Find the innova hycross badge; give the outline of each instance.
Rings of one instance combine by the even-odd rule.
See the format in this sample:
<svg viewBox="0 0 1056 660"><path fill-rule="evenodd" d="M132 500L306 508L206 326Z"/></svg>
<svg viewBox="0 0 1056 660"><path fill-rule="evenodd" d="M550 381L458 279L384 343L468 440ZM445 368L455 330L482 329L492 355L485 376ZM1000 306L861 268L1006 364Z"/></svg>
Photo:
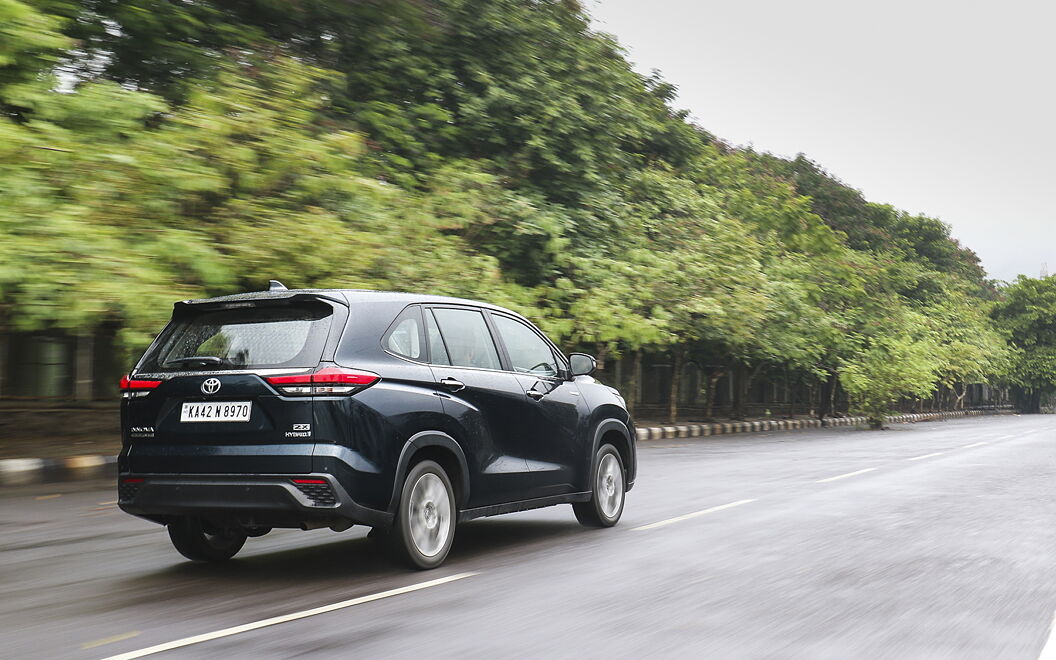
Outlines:
<svg viewBox="0 0 1056 660"><path fill-rule="evenodd" d="M174 547L189 559L214 561L232 558L248 539L279 527L343 531L356 523L373 527L415 567L439 566L449 552L458 521L569 502L583 525L609 528L619 520L636 472L635 432L621 395L591 378L595 360L586 354L565 355L525 318L508 310L475 301L425 295L348 290L289 290L274 281L270 291L176 303L171 321L122 383L122 449L119 460L119 505L124 511L167 526Z"/></svg>

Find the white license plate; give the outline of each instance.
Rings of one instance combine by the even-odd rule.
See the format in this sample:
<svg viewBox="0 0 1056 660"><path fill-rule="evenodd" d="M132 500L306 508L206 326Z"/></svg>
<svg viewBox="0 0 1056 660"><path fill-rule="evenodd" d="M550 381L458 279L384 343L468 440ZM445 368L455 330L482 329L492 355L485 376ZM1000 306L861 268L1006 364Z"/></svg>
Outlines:
<svg viewBox="0 0 1056 660"><path fill-rule="evenodd" d="M180 422L245 422L250 420L252 402L242 402L233 401L229 402L206 402L182 403Z"/></svg>

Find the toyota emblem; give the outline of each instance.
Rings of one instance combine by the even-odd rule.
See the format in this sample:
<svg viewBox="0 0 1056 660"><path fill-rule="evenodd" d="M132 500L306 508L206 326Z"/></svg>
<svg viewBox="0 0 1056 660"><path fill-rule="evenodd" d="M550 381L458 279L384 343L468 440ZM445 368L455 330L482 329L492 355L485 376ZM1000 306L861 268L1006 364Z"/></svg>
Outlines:
<svg viewBox="0 0 1056 660"><path fill-rule="evenodd" d="M209 378L203 382L201 386L201 391L205 394L214 394L220 390L221 382L216 378Z"/></svg>

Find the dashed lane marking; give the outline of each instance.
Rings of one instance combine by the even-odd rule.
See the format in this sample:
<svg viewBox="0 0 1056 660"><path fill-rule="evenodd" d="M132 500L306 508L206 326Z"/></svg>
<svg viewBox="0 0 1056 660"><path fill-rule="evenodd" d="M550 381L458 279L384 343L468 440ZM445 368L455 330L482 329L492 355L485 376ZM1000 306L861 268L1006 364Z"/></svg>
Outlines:
<svg viewBox="0 0 1056 660"><path fill-rule="evenodd" d="M712 513L731 508L756 501L755 499L747 499L713 507L668 519L633 528L629 531L641 531L653 529L675 523Z"/></svg>
<svg viewBox="0 0 1056 660"><path fill-rule="evenodd" d="M873 471L874 471L878 468L867 468L823 479L818 480L814 483L827 483L855 476Z"/></svg>
<svg viewBox="0 0 1056 660"><path fill-rule="evenodd" d="M41 501L42 500L48 500L57 498L61 497L61 494L48 494L50 495L36 496L35 500Z"/></svg>
<svg viewBox="0 0 1056 660"><path fill-rule="evenodd" d="M924 455L909 458L906 460L914 461L942 455L946 452L935 452Z"/></svg>
<svg viewBox="0 0 1056 660"><path fill-rule="evenodd" d="M963 449L972 448L988 444L988 442L986 441L980 441L982 442L978 442L962 446Z"/></svg>
<svg viewBox="0 0 1056 660"><path fill-rule="evenodd" d="M196 644L256 630L262 628L289 622L354 606L391 597L442 585L476 575L476 572L467 572L339 602L328 605L232 627L212 632L185 638L109 657L103 660L130 660Z"/></svg>

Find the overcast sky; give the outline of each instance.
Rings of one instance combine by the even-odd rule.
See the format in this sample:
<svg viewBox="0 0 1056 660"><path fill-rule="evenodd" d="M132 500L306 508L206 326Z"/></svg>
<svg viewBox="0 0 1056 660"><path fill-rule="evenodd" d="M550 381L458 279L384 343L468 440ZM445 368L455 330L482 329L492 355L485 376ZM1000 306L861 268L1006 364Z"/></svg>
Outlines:
<svg viewBox="0 0 1056 660"><path fill-rule="evenodd" d="M680 90L677 107L689 109L697 123L727 141L786 156L802 152L871 200L939 218L952 225L954 237L978 253L990 276L1011 281L1020 272L1037 278L1044 262L1056 273L1056 63L1056 4L1050 2L890 0L867 3L842 0L757 1L747 0L585 0L599 30L616 35L640 73L657 69Z"/></svg>

